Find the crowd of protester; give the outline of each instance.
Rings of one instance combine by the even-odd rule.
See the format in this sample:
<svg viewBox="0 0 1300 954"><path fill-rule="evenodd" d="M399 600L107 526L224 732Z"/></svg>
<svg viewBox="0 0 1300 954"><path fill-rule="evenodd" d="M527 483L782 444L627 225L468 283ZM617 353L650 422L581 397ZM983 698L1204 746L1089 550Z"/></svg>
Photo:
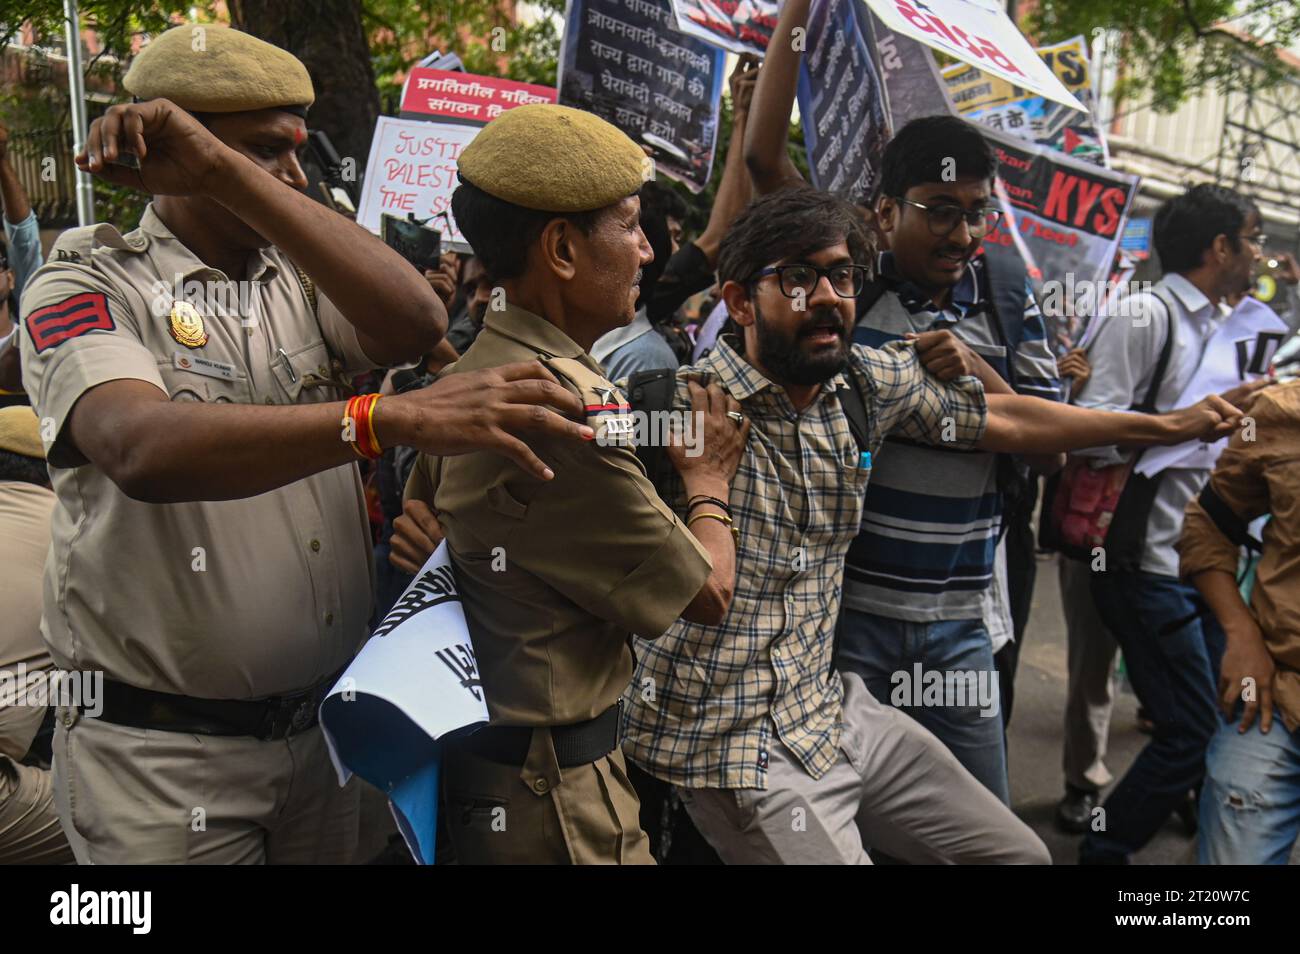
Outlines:
<svg viewBox="0 0 1300 954"><path fill-rule="evenodd" d="M1254 281L1264 220L1249 196L1203 183L1165 201L1153 221L1161 277L1089 336L1087 346L1058 356L1028 274L984 255L980 243L998 224L995 153L976 126L953 117L918 118L893 132L873 196L856 205L811 187L790 160L787 140L800 53L774 41L762 66L744 57L731 77L732 140L705 228L687 235L688 205L671 185L645 180L641 148L596 117L555 106L519 107L489 124L464 152L452 210L474 254L447 253L423 274L352 222L307 198L297 152L314 92L294 57L242 34L214 29L231 75L224 103L189 104L183 39L155 38L124 80L136 100L95 121L81 168L154 195L137 231L102 225L63 233L43 268L38 224L0 140L5 243L0 249L0 670L102 672L104 707L15 696L0 709L0 862L339 862L356 860L360 780L339 787L315 718L322 696L442 541L447 540L491 717L485 729L449 741L443 767L439 860L510 862L813 863L1050 863L1044 842L1013 812L1006 731L1039 561L1055 560L1068 645L1058 826L1080 836L1080 863L1127 863L1174 814L1195 834L1201 863L1286 863L1300 829L1300 631L1299 390L1269 376L1180 407L1210 336ZM1127 467L1144 447L1228 438L1217 466L1127 477L1102 560L1035 548L1041 484L1064 494L1077 474ZM257 321L150 310L151 282L195 275L261 283ZM702 454L673 443L659 457L611 440L611 421L650 394L703 422ZM1122 775L1106 751L1120 655L1151 737ZM805 26L808 0L790 0L776 35ZM583 159L579 185L548 170Z"/></svg>

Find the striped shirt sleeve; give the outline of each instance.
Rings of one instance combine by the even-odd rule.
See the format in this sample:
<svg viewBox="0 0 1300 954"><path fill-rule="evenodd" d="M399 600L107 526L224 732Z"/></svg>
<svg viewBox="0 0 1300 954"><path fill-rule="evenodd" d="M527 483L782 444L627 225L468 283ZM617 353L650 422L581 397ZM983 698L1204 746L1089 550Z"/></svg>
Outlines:
<svg viewBox="0 0 1300 954"><path fill-rule="evenodd" d="M1050 346L1045 321L1031 288L1027 282L1024 319L1021 337L1016 346L1013 358L1015 373L1015 389L1019 394L1060 401L1062 393L1056 361Z"/></svg>

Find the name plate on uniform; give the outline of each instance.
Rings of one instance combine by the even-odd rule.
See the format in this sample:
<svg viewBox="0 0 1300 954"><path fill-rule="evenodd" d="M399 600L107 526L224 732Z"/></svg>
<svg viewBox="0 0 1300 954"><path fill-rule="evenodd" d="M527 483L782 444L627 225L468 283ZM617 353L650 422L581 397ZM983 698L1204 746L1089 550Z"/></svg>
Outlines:
<svg viewBox="0 0 1300 954"><path fill-rule="evenodd" d="M232 381L237 379L238 375L235 365L216 361L202 356L173 352L173 365L177 369L203 375Z"/></svg>
<svg viewBox="0 0 1300 954"><path fill-rule="evenodd" d="M433 863L441 738L488 721L488 709L447 545L442 542L320 705L320 721L341 786L355 773L387 794L397 823L416 861Z"/></svg>

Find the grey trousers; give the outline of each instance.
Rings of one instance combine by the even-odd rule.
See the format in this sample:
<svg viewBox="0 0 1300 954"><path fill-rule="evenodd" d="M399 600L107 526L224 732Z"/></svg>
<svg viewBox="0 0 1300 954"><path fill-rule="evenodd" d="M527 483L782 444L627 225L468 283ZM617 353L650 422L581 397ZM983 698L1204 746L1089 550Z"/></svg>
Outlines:
<svg viewBox="0 0 1300 954"><path fill-rule="evenodd" d="M1063 770L1066 783L1078 789L1097 792L1114 779L1104 764L1113 699L1113 683L1118 652L1117 643L1097 612L1090 588L1091 571L1088 562L1058 556L1058 574L1062 606L1067 628L1068 658L1068 683L1064 722Z"/></svg>
<svg viewBox="0 0 1300 954"><path fill-rule="evenodd" d="M994 795L975 779L936 737L905 713L877 702L856 674L846 672L840 759L821 779L814 779L779 741L770 746L767 790L679 789L693 822L727 864L870 864L867 846L910 863L1051 863L1043 842Z"/></svg>

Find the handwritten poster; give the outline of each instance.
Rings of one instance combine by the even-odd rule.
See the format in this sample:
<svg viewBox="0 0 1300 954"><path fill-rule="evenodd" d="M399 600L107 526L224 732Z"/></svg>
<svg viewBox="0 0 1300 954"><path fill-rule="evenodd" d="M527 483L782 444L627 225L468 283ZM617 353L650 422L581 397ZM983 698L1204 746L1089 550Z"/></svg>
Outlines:
<svg viewBox="0 0 1300 954"><path fill-rule="evenodd" d="M479 126L464 124L380 117L373 137L357 218L358 223L376 234L380 232L381 212L403 219L410 212L420 221L446 212L451 220L451 229L443 235L443 250L470 252L470 247L451 216L451 196L458 184L456 173L458 156L478 132ZM441 217L436 224L443 225Z"/></svg>

